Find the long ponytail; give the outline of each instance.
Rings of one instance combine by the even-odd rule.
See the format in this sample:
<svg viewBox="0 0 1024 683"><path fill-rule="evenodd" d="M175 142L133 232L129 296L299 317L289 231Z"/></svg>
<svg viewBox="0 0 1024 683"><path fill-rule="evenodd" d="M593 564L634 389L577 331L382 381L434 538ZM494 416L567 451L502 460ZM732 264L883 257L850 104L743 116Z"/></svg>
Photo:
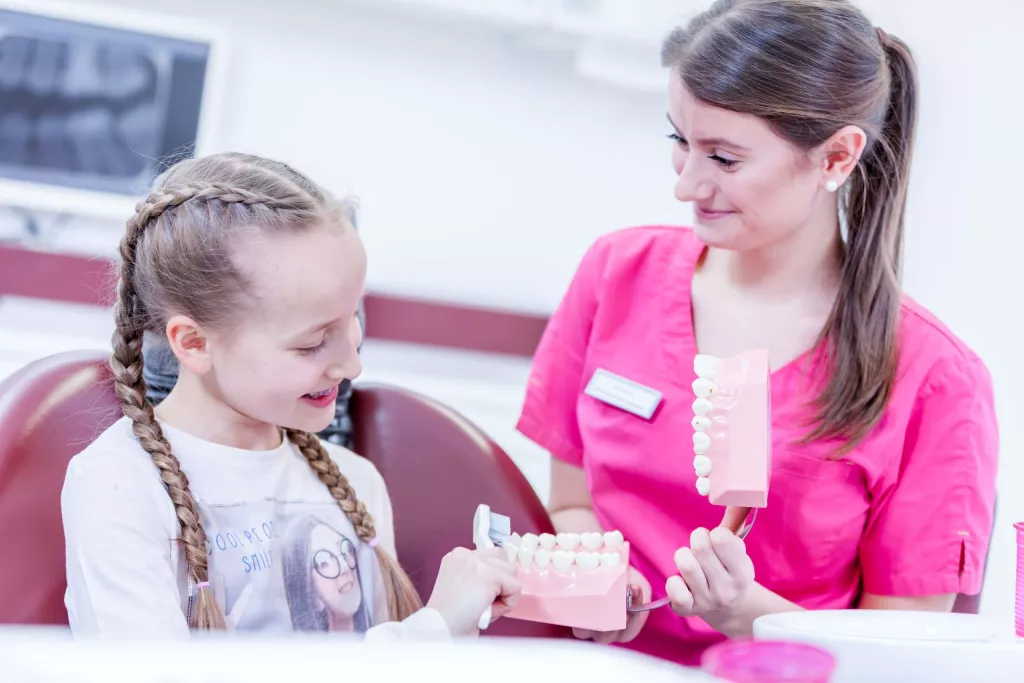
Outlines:
<svg viewBox="0 0 1024 683"><path fill-rule="evenodd" d="M879 422L891 395L897 374L902 262L905 216L917 112L917 71L911 52L904 42L879 30L878 35L889 75L889 93L881 133L862 158L848 184L844 203L847 237L839 295L823 334L829 349L830 379L817 401L817 426L805 439L840 437L846 439L845 451L863 439Z"/></svg>

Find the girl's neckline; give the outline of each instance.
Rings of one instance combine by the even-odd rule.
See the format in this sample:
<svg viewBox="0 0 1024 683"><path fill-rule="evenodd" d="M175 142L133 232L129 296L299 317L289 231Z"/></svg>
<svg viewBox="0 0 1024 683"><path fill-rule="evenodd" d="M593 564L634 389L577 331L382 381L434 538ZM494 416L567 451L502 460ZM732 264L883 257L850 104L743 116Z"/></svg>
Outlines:
<svg viewBox="0 0 1024 683"><path fill-rule="evenodd" d="M205 439L157 418L158 423L173 447L176 443L188 448L202 450L205 456L211 455L224 458L243 458L249 460L276 460L286 453L290 452L292 445L282 432L281 437L281 442L272 449L254 450L240 448Z"/></svg>

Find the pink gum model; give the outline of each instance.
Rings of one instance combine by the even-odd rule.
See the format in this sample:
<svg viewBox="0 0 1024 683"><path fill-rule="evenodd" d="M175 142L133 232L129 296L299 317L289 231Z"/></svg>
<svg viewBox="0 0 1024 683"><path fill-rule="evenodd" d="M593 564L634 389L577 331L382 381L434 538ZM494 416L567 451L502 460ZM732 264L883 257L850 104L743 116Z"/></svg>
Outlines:
<svg viewBox="0 0 1024 683"><path fill-rule="evenodd" d="M771 437L770 374L767 351L753 350L722 359L700 354L694 358L694 370L698 377L693 384L696 399L693 404L693 440L698 492L707 496L713 505L761 508L766 507L771 469Z"/></svg>
<svg viewBox="0 0 1024 683"><path fill-rule="evenodd" d="M517 562L516 577L524 588L516 605L505 617L598 631L617 631L626 627L629 591L628 587L629 545L623 541L621 533L612 531L607 533L542 535L527 534L520 538L514 534L504 546L507 554Z"/></svg>

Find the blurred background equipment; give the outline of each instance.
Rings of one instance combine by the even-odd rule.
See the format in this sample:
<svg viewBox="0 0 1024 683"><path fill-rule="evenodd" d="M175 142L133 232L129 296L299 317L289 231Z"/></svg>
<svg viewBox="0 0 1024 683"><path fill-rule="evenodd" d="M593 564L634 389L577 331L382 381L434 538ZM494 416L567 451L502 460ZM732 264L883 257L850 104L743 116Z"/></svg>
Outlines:
<svg viewBox="0 0 1024 683"><path fill-rule="evenodd" d="M4 177L133 195L145 191L161 160L191 152L197 137L208 49L203 44L0 9L0 172Z"/></svg>
<svg viewBox="0 0 1024 683"><path fill-rule="evenodd" d="M192 155L202 144L209 100L209 78L215 50L213 35L129 12L105 13L85 4L0 2L0 201L13 201L29 209L93 213L119 220L167 163Z"/></svg>

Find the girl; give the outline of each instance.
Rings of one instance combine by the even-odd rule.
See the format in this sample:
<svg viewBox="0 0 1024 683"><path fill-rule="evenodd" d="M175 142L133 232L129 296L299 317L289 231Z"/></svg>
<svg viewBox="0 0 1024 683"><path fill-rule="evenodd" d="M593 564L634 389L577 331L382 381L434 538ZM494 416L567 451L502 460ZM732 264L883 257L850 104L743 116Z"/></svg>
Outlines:
<svg viewBox="0 0 1024 683"><path fill-rule="evenodd" d="M998 440L991 379L982 361L930 313L899 290L900 261L917 104L917 82L912 54L902 41L877 29L847 0L721 0L668 38L662 55L671 72L667 109L678 200L695 203L695 228L641 227L602 237L586 254L537 351L519 429L553 454L550 506L558 530L621 529L632 543L634 580L650 597L652 585L668 593L674 608L637 615L623 633L577 635L607 641L629 641L638 650L693 664L708 645L726 636L748 636L757 616L787 610L834 608L950 610L958 593L979 593L993 516ZM697 467L690 445L695 354L727 356L749 348L767 348L770 355L773 447L770 498L745 543L731 533L746 510L719 511L696 491ZM658 412L649 420L600 402L583 391L598 368L662 392Z"/></svg>
<svg viewBox="0 0 1024 683"><path fill-rule="evenodd" d="M512 566L500 553L456 549L443 560L433 595L423 609L408 577L396 562L390 502L383 480L371 463L338 446L322 443L314 434L332 420L339 385L360 374L358 304L363 294L366 262L361 243L346 219L346 207L298 172L280 163L236 153L183 161L166 172L129 221L122 243L111 365L125 416L70 462L62 497L67 553L67 604L72 630L79 635L186 636L191 628L272 632L291 631L313 621L302 611L334 609L333 622L375 637L421 637L475 634L480 613L492 602L500 616L519 593ZM181 366L175 387L155 411L146 398L141 344L146 333L163 336ZM304 535L305 557L295 559L293 543L296 524ZM314 579L314 572L334 574L324 549L340 561L337 577ZM303 581L285 581L299 561ZM319 522L303 530L302 519Z"/></svg>

